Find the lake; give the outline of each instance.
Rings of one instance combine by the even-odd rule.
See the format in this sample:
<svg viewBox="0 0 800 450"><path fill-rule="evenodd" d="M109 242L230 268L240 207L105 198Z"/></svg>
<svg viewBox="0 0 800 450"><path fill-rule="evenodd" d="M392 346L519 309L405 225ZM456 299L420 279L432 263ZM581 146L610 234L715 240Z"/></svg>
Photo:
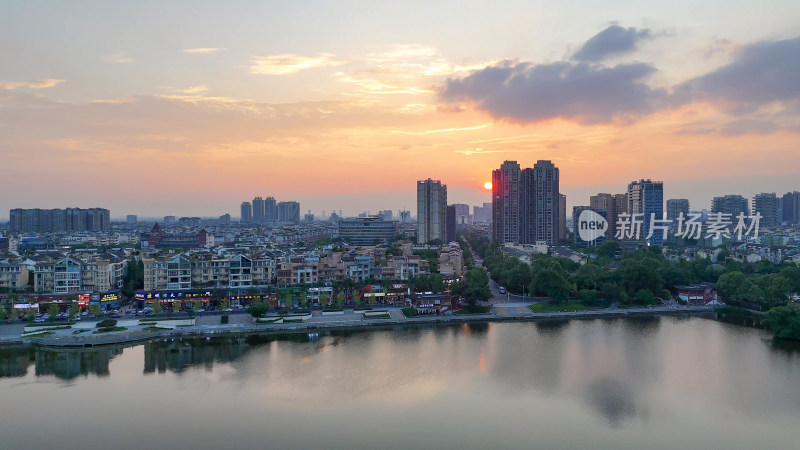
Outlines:
<svg viewBox="0 0 800 450"><path fill-rule="evenodd" d="M150 342L133 346L78 350L54 350L29 347L0 347L0 448L87 448L92 449L197 448L600 448L797 449L800 441L800 348L790 345L775 345L767 332L700 318L648 317L627 319L486 323L377 329Z"/></svg>

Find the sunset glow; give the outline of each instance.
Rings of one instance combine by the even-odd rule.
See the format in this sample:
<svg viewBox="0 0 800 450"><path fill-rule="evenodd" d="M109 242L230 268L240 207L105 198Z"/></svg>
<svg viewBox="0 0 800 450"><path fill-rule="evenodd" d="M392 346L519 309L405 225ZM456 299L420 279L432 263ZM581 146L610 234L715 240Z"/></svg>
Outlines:
<svg viewBox="0 0 800 450"><path fill-rule="evenodd" d="M108 207L116 218L127 213L197 215L235 214L242 199L268 195L300 201L303 211L342 210L350 214L370 210L410 208L415 202L415 181L433 176L449 186L449 201L476 205L488 201L486 177L505 160L518 160L527 168L540 158L554 161L561 170L561 187L569 206L585 203L592 193L621 191L631 181L643 177L664 180L667 197L687 197L700 208L708 207L711 196L732 191L749 197L758 191L791 191L800 162L797 146L800 121L797 92L781 88L796 85L800 5L780 0L768 9L738 4L721 9L682 0L665 5L642 5L634 15L625 4L561 6L557 15L543 2L474 3L468 16L453 15L450 9L465 10L461 2L410 5L378 2L362 14L342 15L341 6L318 1L298 15L290 6L241 2L205 5L171 1L149 15L136 4L98 2L95 8L76 8L71 4L21 2L0 6L0 51L5 62L0 75L0 149L5 170L0 187L18 192L14 199L0 198L0 218L12 207L61 207L74 204ZM735 67L736 73L775 74L744 79L727 75ZM73 25L55 34L52 25L65 19ZM181 32L176 34L173 17L181 17ZM49 182L30 183L34 175Z"/></svg>
<svg viewBox="0 0 800 450"><path fill-rule="evenodd" d="M492 188L492 184L491 182L487 182L484 184L484 188L487 190L491 190Z"/></svg>

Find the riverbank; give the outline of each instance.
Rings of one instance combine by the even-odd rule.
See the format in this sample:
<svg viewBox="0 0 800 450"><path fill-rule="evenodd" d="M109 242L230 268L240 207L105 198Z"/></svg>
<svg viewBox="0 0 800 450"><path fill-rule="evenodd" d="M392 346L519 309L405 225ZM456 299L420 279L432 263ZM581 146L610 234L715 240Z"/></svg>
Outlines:
<svg viewBox="0 0 800 450"><path fill-rule="evenodd" d="M27 344L48 347L67 347L78 348L125 344L158 339L167 339L179 337L220 336L282 332L291 332L321 330L389 327L405 325L446 324L476 322L514 322L550 320L582 320L598 318L618 318L657 315L700 315L714 313L714 307L704 307L613 309L540 313L534 313L525 304L494 305L491 313L487 314L406 317L399 310L391 309L388 318L365 318L351 314L345 317L313 316L309 321L275 324L264 323L212 324L178 327L174 329L153 331L144 329L105 334L101 336L56 334L38 337L5 337L0 341L0 345L14 345Z"/></svg>

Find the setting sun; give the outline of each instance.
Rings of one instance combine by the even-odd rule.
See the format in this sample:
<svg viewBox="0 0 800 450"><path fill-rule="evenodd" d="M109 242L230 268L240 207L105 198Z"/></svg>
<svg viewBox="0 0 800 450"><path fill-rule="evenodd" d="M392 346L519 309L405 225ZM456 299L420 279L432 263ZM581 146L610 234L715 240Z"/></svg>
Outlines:
<svg viewBox="0 0 800 450"><path fill-rule="evenodd" d="M492 182L487 182L484 184L484 188L488 190L491 190L492 188Z"/></svg>

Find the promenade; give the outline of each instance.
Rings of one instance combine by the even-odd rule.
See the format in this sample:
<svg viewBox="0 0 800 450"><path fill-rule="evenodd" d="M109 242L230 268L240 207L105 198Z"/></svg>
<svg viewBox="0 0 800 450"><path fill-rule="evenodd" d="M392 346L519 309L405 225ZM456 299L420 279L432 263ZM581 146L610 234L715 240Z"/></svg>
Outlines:
<svg viewBox="0 0 800 450"><path fill-rule="evenodd" d="M146 329L149 325L139 325L139 319L120 320L118 325L127 330L96 335L91 333L73 334L75 328L54 330L47 336L21 336L21 330L16 334L4 334L5 330L0 326L0 345L21 344L62 347L89 347L145 341L153 339L192 336L265 333L325 329L338 329L413 325L458 323L482 321L486 322L587 319L600 318L619 318L652 315L688 315L714 313L714 307L667 306L627 308L613 308L594 310L535 313L529 307L529 303L515 303L493 304L490 312L485 314L455 314L406 317L399 308L384 308L389 314L390 318L366 318L360 313L355 313L350 309L339 315L323 315L321 311L314 311L310 318L299 322L283 323L255 323L249 315L242 313L230 314L230 324L220 324L220 315L199 315L193 325L154 331ZM266 318L277 318L281 316L271 315ZM87 322L81 327L86 329Z"/></svg>

